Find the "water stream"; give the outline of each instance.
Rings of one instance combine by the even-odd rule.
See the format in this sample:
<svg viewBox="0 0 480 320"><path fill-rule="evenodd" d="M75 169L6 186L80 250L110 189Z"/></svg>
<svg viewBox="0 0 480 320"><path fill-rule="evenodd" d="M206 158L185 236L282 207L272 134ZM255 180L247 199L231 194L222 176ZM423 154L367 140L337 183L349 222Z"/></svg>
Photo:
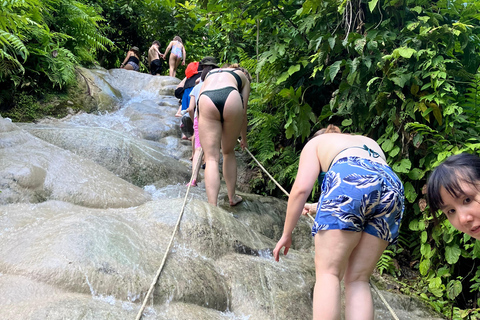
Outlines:
<svg viewBox="0 0 480 320"><path fill-rule="evenodd" d="M179 119L174 117L179 102L172 94L179 80L171 77L156 77L122 69L108 70L82 70L95 99L104 110L94 114L76 114L60 120L46 119L34 124L17 124L0 117L0 280L0 319L134 319L164 255L184 199L191 170L191 144L180 139ZM314 278L313 249L308 218L300 222L294 234L293 249L279 264L273 261L271 252L282 231L286 205L283 200L240 192L245 201L235 208L229 208L225 189L222 185L218 209L206 203L205 187L201 182L198 188L191 188L180 228L164 269L144 313L144 319L218 319L224 320L311 319ZM385 291L386 297L401 319L437 319L418 300ZM376 319L392 319L384 305L376 298Z"/></svg>

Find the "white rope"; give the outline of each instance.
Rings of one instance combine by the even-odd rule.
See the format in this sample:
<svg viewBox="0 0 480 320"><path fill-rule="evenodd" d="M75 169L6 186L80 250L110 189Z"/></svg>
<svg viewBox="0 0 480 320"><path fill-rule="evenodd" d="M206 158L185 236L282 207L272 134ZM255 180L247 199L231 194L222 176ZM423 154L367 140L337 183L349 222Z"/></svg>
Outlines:
<svg viewBox="0 0 480 320"><path fill-rule="evenodd" d="M289 197L289 193L277 182L261 164L253 155L248 149L249 148L245 148L246 151L267 175L280 189L281 190ZM311 213L307 213L309 217L312 221L316 221L315 220L310 214ZM241 141L239 140L238 140L239 142Z"/></svg>
<svg viewBox="0 0 480 320"><path fill-rule="evenodd" d="M203 150L200 148L200 156L197 161L191 177L180 213L178 218L168 246L161 264L155 276L145 297L142 305L137 315L136 320L140 320L141 319L149 297L153 291L154 287L158 280L165 264L167 257L173 243L174 238L177 231L179 227L184 211L186 205L187 199L192 183L194 175L198 171L202 161ZM276 185L289 197L289 194L266 170L247 148L245 149L248 153ZM370 284L392 315L394 320L399 320L394 311L390 306L383 296L371 281ZM308 216L313 220L315 219L308 213Z"/></svg>
<svg viewBox="0 0 480 320"><path fill-rule="evenodd" d="M274 183L289 197L289 193L272 177L260 163L246 147L245 149L248 153L253 159ZM370 284L373 288L384 304L390 312L393 317L394 320L399 320L394 311L380 292L372 282L370 282ZM308 216L314 221L314 218L308 212Z"/></svg>
<svg viewBox="0 0 480 320"><path fill-rule="evenodd" d="M399 319L392 308L390 306L386 300L375 285L370 281L369 283L380 298L391 314L394 320L399 320Z"/></svg>
<svg viewBox="0 0 480 320"><path fill-rule="evenodd" d="M195 172L198 172L200 165L202 161L203 150L201 148L200 152L200 156L195 166L194 170L192 170L192 175L190 179L182 207L173 232L168 246L161 264L149 289L145 297L142 305L137 315L136 320L140 320L142 318L143 312L147 303L149 297L153 291L154 287L158 280L165 264L167 257L173 243L174 238L177 231L179 227L184 211L186 205L187 199L192 183Z"/></svg>

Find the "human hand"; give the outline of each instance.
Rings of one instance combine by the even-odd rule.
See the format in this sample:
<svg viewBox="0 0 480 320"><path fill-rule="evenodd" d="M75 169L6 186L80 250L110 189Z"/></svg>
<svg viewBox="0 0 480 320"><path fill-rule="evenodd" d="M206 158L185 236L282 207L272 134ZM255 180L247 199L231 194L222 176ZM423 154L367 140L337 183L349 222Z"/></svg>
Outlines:
<svg viewBox="0 0 480 320"><path fill-rule="evenodd" d="M280 251L282 247L285 247L284 251L284 255L286 255L288 252L291 245L292 240L291 239L291 234L289 235L283 235L277 244L273 251L274 260L278 262L279 260Z"/></svg>
<svg viewBox="0 0 480 320"><path fill-rule="evenodd" d="M304 207L302 211L302 215L306 215L310 212L310 208L311 204L305 203Z"/></svg>
<svg viewBox="0 0 480 320"><path fill-rule="evenodd" d="M244 139L242 138L240 142L240 143L242 150L244 150L248 147L248 143L247 143L246 139Z"/></svg>
<svg viewBox="0 0 480 320"><path fill-rule="evenodd" d="M316 215L317 203L312 204L306 203L302 211L302 215Z"/></svg>
<svg viewBox="0 0 480 320"><path fill-rule="evenodd" d="M185 65L185 61L182 61L182 65Z"/></svg>

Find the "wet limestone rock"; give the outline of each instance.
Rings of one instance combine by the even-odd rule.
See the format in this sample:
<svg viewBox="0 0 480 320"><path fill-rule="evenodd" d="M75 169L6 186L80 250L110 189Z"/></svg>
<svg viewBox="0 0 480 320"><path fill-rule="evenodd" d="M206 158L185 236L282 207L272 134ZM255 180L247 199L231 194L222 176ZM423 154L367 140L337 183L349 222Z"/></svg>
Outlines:
<svg viewBox="0 0 480 320"><path fill-rule="evenodd" d="M106 128L96 127L78 127L73 125L61 126L49 124L43 125L23 124L21 128L41 139L63 149L68 150L83 158L91 160L123 179L137 186L142 187L149 184L155 184L163 186L180 182L188 182L191 174L187 167L164 152L161 148L153 145L142 139L135 138L123 133Z"/></svg>
<svg viewBox="0 0 480 320"><path fill-rule="evenodd" d="M23 202L37 203L50 199L60 200L90 207L104 208L115 207L127 207L139 205L149 200L149 195L139 188L119 178L109 171L88 159L79 157L71 152L56 147L33 136L13 125L8 124L9 121L0 117L0 143L0 158L2 170L0 172L0 204Z"/></svg>

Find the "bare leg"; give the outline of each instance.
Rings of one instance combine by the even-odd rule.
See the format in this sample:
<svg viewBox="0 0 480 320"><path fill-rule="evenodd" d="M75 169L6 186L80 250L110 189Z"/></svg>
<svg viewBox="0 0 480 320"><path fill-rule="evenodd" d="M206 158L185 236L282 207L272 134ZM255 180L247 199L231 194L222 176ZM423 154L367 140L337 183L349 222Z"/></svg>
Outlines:
<svg viewBox="0 0 480 320"><path fill-rule="evenodd" d="M179 57L177 57L176 63L174 71L174 76L173 74L174 78L176 75L176 71L181 62L182 59Z"/></svg>
<svg viewBox="0 0 480 320"><path fill-rule="evenodd" d="M220 115L218 110L208 97L202 95L199 99L199 118L198 116L200 141L201 141L206 163L205 174L205 185L208 202L216 206L220 185L220 176L218 168L219 164L221 139L222 137L222 124L220 121Z"/></svg>
<svg viewBox="0 0 480 320"><path fill-rule="evenodd" d="M194 134L191 138L192 146L192 154L190 158L190 160L194 161L193 160L195 155L195 138Z"/></svg>
<svg viewBox="0 0 480 320"><path fill-rule="evenodd" d="M203 152L202 148L199 148L195 149L195 154L193 159L192 168L192 186L196 186L198 181L198 177L199 169L201 165L202 158Z"/></svg>
<svg viewBox="0 0 480 320"><path fill-rule="evenodd" d="M129 70L134 70L133 66L127 63L124 67L124 69Z"/></svg>
<svg viewBox="0 0 480 320"><path fill-rule="evenodd" d="M243 122L243 106L239 94L233 93L229 95L226 101L224 111L224 123L222 133L222 143L223 165L223 175L226 183L228 196L231 207L242 201L241 197L235 195L235 189L237 178L237 167L234 149L237 143L237 140L240 134Z"/></svg>
<svg viewBox="0 0 480 320"><path fill-rule="evenodd" d="M370 277L381 255L387 246L389 242L363 232L359 243L352 253L350 258L345 276L345 288L346 306L345 313L346 319L370 320L374 319L374 315L373 302L369 282Z"/></svg>
<svg viewBox="0 0 480 320"><path fill-rule="evenodd" d="M182 107L182 106L181 103L178 109L176 115L175 113L175 117L182 117L181 111Z"/></svg>
<svg viewBox="0 0 480 320"><path fill-rule="evenodd" d="M313 306L313 320L339 320L341 312L340 299L340 283L345 273L350 255L353 250L360 240L362 233L349 231L337 230L328 230L324 231L319 231L315 236L315 254L316 282L314 291Z"/></svg>
<svg viewBox="0 0 480 320"><path fill-rule="evenodd" d="M169 74L171 77L175 77L176 75L176 70L182 59L174 54L170 54L169 61Z"/></svg>

